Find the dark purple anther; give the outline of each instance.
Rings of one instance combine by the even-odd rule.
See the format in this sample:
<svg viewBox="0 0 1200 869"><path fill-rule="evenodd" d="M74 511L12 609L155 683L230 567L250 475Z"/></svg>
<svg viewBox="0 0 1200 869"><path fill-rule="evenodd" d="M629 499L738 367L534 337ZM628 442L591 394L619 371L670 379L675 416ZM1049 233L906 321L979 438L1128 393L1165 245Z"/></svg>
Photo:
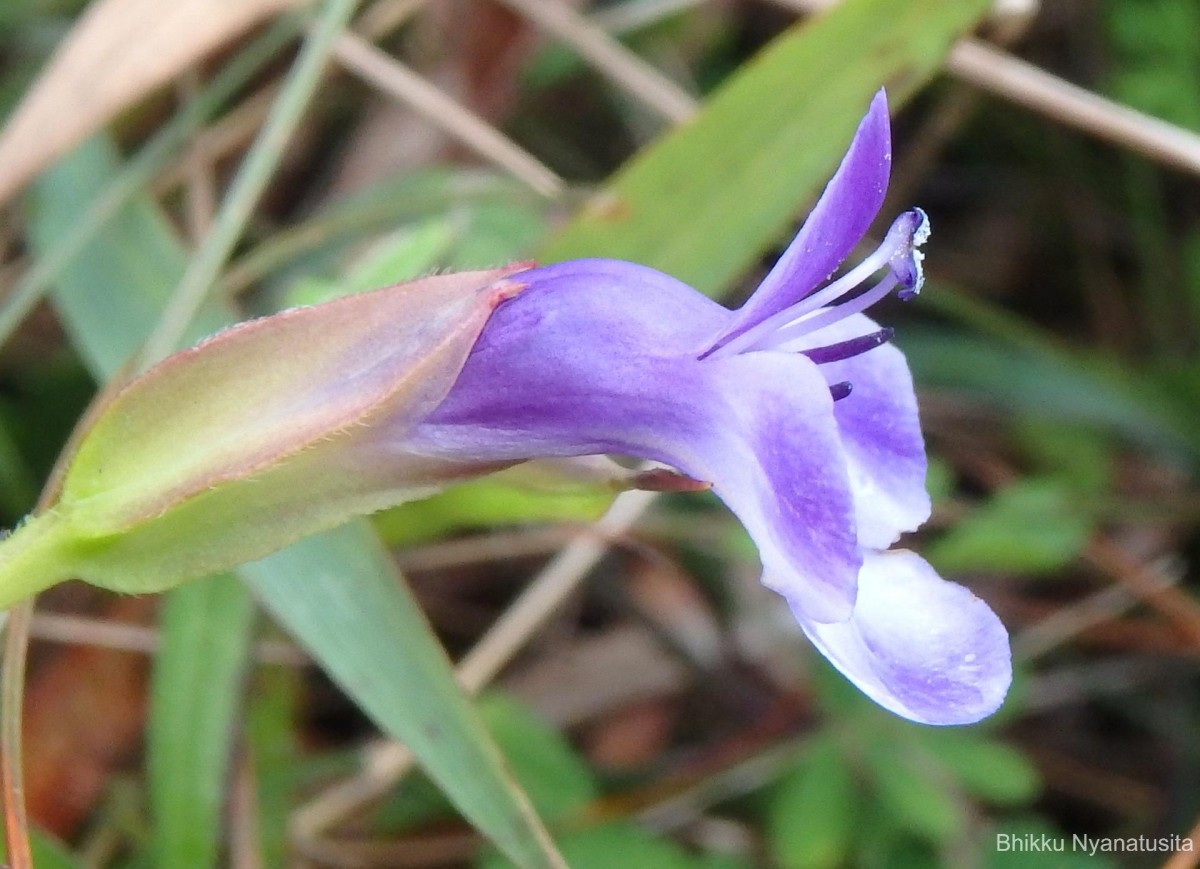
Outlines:
<svg viewBox="0 0 1200 869"><path fill-rule="evenodd" d="M885 327L875 332L863 336L808 350L802 351L804 355L817 364L824 364L847 359L857 356L890 341L894 336L894 329L890 327Z"/></svg>

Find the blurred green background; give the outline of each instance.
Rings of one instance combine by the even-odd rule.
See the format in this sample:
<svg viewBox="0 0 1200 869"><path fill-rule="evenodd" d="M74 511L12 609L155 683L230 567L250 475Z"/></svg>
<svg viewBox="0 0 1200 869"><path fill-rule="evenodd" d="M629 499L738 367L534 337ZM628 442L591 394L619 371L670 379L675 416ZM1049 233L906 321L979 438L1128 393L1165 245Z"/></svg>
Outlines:
<svg viewBox="0 0 1200 869"><path fill-rule="evenodd" d="M895 170L885 218L914 203L931 215L927 289L918 301L877 307L915 371L930 452L934 519L907 544L988 601L1011 629L1018 679L1002 712L976 728L934 729L901 722L861 698L806 647L780 603L758 586L755 548L715 498L665 495L643 512L587 532L613 499L609 488L518 473L455 488L238 571L158 598L119 598L72 585L45 594L35 615L25 718L26 791L41 866L554 866L507 768L573 867L1157 866L1169 859L1200 814L1200 617L1196 571L1200 415L1200 8L1191 0L1045 0L990 13L987 2L854 0L810 18L785 1L246 3L245 21L188 0L175 31L130 1L8 0L0 16L0 190L11 190L0 235L0 505L5 526L27 514L96 385L114 376L147 338L190 265L207 256L215 268L188 331L197 338L232 320L427 274L533 257L619 256L659 267L732 304L756 285L829 175L875 88L887 85L894 113ZM1112 135L1080 132L1062 105L1039 103L1044 91L1072 96L1068 83L1166 122L1192 147L1191 171ZM476 644L528 587L550 590L510 647ZM607 541L601 558L558 581L546 566L578 537ZM1049 73L1001 99L988 84L1022 62ZM999 50L970 75L954 43L973 34ZM476 704L458 698L434 639L463 664ZM1086 853L1071 837L1141 839L1131 853ZM264 117L295 129L253 164ZM1045 837L1067 845L1062 853L1003 850L998 843ZM385 735L408 741L427 773L409 772ZM256 190L240 220L229 205L239 187ZM1135 115L1131 126L1150 141L1163 128ZM227 252L211 246L213 226L233 232ZM51 121L19 125L30 105Z"/></svg>

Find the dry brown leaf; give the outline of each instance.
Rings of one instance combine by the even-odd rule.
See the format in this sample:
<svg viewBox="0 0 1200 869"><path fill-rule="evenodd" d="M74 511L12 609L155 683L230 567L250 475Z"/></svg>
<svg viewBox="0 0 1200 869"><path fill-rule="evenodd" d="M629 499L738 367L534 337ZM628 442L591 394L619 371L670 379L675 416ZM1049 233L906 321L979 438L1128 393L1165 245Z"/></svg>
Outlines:
<svg viewBox="0 0 1200 869"><path fill-rule="evenodd" d="M61 649L31 673L25 699L24 748L26 798L29 814L42 829L64 838L72 837L93 809L117 770L130 761L142 736L147 698L150 658L144 654L89 645L72 645ZM154 596L112 598L107 604L102 617L118 624L147 624L156 605Z"/></svg>
<svg viewBox="0 0 1200 869"><path fill-rule="evenodd" d="M171 79L199 59L279 10L299 4L302 0L97 0L85 11L0 132L0 202L5 201L56 158L109 122L114 116Z"/></svg>
<svg viewBox="0 0 1200 869"><path fill-rule="evenodd" d="M587 729L583 737L583 751L588 760L609 775L625 772L635 772L652 764L667 751L680 716L680 705L676 700L659 697L614 709Z"/></svg>

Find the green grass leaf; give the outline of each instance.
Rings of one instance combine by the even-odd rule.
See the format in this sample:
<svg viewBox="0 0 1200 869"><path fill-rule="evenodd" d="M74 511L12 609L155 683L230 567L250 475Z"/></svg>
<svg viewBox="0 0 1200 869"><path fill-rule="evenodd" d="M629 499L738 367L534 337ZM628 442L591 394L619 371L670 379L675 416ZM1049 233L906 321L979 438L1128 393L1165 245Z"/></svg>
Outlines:
<svg viewBox="0 0 1200 869"><path fill-rule="evenodd" d="M944 771L910 745L880 742L869 745L865 754L880 808L887 812L896 827L932 843L945 844L963 835L968 823L966 809Z"/></svg>
<svg viewBox="0 0 1200 869"><path fill-rule="evenodd" d="M767 834L772 854L779 865L791 869L819 869L844 865L853 847L861 800L854 774L836 740L825 734L807 748L801 761L793 771L783 778L771 796L767 816Z"/></svg>
<svg viewBox="0 0 1200 869"><path fill-rule="evenodd" d="M886 85L893 107L902 103L938 69L952 40L969 31L989 5L985 0L851 0L783 34L722 85L695 119L678 127L628 163L592 202L540 255L549 262L585 256L609 256L651 265L707 293L722 291L782 234L831 175L876 90Z"/></svg>
<svg viewBox="0 0 1200 869"><path fill-rule="evenodd" d="M80 869L81 864L60 842L37 829L31 829L30 834L30 845L35 866L39 869ZM4 844L2 832L0 832L0 859L7 857L7 849Z"/></svg>
<svg viewBox="0 0 1200 869"><path fill-rule="evenodd" d="M611 869L615 864L639 869L700 869L700 861L692 857L677 844L649 833L628 822L613 822L585 830L564 834L561 839L563 854L571 869ZM512 864L494 854L480 863L481 869L508 869Z"/></svg>
<svg viewBox="0 0 1200 869"><path fill-rule="evenodd" d="M246 739L256 787L257 831L257 852L264 867L286 866L288 853L287 828L299 789L314 780L312 767L322 765L325 758L314 754L315 762L304 754L296 727L305 676L303 670L284 667L262 667L255 673L247 705L246 722Z"/></svg>
<svg viewBox="0 0 1200 869"><path fill-rule="evenodd" d="M268 558L242 566L240 573L249 578L257 595L278 622L297 638L340 685L381 728L404 740L430 776L482 832L491 833L479 818L491 825L507 823L513 826L507 837L493 834L491 839L523 865L549 865L540 845L527 840L528 831L520 829L530 809L519 789L513 784L499 753L470 704L451 677L449 662L406 584L395 573L389 555L364 523L352 523L333 533L307 539Z"/></svg>
<svg viewBox="0 0 1200 869"><path fill-rule="evenodd" d="M928 752L944 765L968 792L988 802L1000 805L1018 805L1032 801L1040 790L1040 781L1036 768L1017 750L996 740L985 737L974 731L940 729L921 732L922 742Z"/></svg>
<svg viewBox="0 0 1200 869"><path fill-rule="evenodd" d="M221 575L184 585L165 598L160 623L162 641L154 662L147 753L154 861L159 866L185 866L203 869L217 865L221 840L221 812L226 800L224 786L234 740L254 620L254 602L235 576Z"/></svg>
<svg viewBox="0 0 1200 869"><path fill-rule="evenodd" d="M1083 514L1073 502L1063 482L1047 479L1030 479L1020 481L998 491L984 504L955 525L946 535L926 547L926 556L938 569L951 573L972 570L985 570L1042 573L1057 570L1071 561L1086 544L1093 530L1094 520Z"/></svg>
<svg viewBox="0 0 1200 869"><path fill-rule="evenodd" d="M529 707L508 696L494 693L481 698L480 712L499 747L539 813L550 822L565 818L584 807L598 796L598 787L590 768L575 752L562 734L543 720Z"/></svg>
<svg viewBox="0 0 1200 869"><path fill-rule="evenodd" d="M480 715L511 769L540 815L550 823L564 822L568 827L572 817L600 795L593 772L560 732L539 717L535 711L512 697L499 693L488 693L477 703ZM451 808L424 778L412 778L386 803L381 806L376 815L380 828L391 832L405 830L445 818Z"/></svg>
<svg viewBox="0 0 1200 869"><path fill-rule="evenodd" d="M908 327L899 341L917 381L925 386L956 391L975 401L1017 412L1034 419L1046 419L1104 428L1160 451L1195 459L1200 453L1194 408L1185 405L1177 409L1171 399L1171 385L1131 367L1121 368L1112 359L1067 352L1052 344L1036 344L1017 335L999 333L981 317L969 324L987 337L965 331ZM944 312L983 307L954 293L929 296L934 308Z"/></svg>

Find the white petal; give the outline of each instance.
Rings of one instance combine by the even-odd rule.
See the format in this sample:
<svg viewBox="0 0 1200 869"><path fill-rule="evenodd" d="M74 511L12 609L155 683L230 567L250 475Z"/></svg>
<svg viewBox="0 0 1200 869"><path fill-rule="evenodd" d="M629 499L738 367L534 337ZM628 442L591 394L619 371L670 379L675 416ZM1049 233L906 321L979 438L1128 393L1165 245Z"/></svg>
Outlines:
<svg viewBox="0 0 1200 869"><path fill-rule="evenodd" d="M945 725L973 723L991 714L1002 704L1011 680L1011 656L1006 629L986 604L964 587L941 579L923 559L909 551L868 554L859 576L858 598L852 617L844 623L820 624L807 620L793 608L807 636L837 668L875 702L901 716L920 723Z"/></svg>

